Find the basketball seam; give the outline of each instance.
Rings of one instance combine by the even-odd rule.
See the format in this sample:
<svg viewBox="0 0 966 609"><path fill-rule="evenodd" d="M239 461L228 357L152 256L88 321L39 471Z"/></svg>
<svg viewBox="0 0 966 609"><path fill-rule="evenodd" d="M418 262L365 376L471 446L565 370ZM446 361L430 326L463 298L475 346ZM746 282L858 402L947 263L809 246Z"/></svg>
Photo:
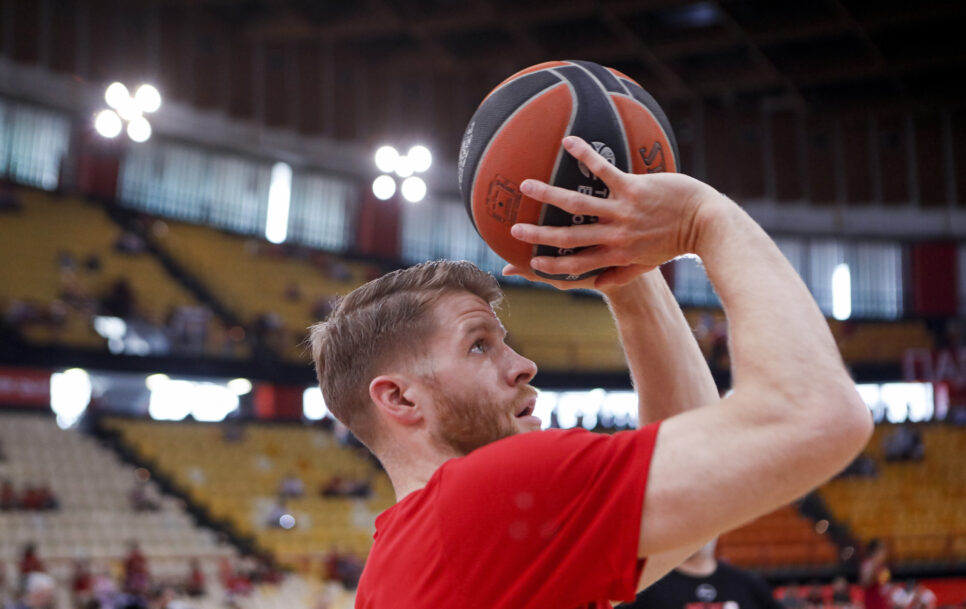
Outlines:
<svg viewBox="0 0 966 609"><path fill-rule="evenodd" d="M513 118L521 111L544 95L555 89L563 84L569 84L564 78L561 83L556 83L542 90L520 105L502 122L493 131L486 145L480 153L477 163L473 170L473 176L469 183L469 195L471 201L472 199L481 166L491 146L492 146L498 135ZM478 228L477 212L476 205L471 206L473 215L473 222ZM541 70L533 73L535 74L545 70Z"/></svg>
<svg viewBox="0 0 966 609"><path fill-rule="evenodd" d="M591 80L602 90L605 98L612 109L616 120L620 128L620 131L623 135L622 139L625 151L625 156L628 166L626 169L628 173L632 173L632 168L633 164L630 152L630 145L627 130L623 124L623 119L614 102L610 97L612 93L619 94L619 92L614 92L608 91L604 85L590 70L579 64L574 64L590 76ZM621 79L617 79L619 83Z"/></svg>
<svg viewBox="0 0 966 609"><path fill-rule="evenodd" d="M550 69L570 90L572 103L571 114L565 131L566 135L570 135L573 127L578 107L578 101L576 93L572 83L563 75L556 71L559 66ZM564 154L568 154L561 145L558 152L548 183L552 185L554 184ZM538 220L538 225L543 225L547 209L547 205L542 203ZM533 244L531 250L531 257L535 256L538 248L538 244ZM566 62L570 65L576 65L571 62Z"/></svg>

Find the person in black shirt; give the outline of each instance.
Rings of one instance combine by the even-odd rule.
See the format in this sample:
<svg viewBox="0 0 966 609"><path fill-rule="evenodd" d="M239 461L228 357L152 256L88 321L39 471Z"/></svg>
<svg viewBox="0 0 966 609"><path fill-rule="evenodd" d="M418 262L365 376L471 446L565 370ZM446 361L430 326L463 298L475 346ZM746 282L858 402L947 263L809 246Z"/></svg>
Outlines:
<svg viewBox="0 0 966 609"><path fill-rule="evenodd" d="M716 538L714 539L661 579L639 593L632 603L618 605L618 609L782 609L781 605L775 600L768 585L757 575L717 561L715 557Z"/></svg>

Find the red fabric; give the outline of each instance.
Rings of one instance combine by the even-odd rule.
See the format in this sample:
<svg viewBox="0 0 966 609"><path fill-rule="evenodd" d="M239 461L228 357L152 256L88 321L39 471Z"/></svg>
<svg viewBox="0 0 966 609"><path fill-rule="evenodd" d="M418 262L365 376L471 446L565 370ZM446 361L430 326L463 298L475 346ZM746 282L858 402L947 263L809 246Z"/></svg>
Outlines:
<svg viewBox="0 0 966 609"><path fill-rule="evenodd" d="M643 563L637 556L643 499L658 423L639 430L622 432L610 436L581 430L552 430L522 434L496 442L441 466L423 489L412 493L377 518L374 544L359 586L355 607L363 609L459 607L463 609L513 609L610 607L609 600L633 600Z"/></svg>

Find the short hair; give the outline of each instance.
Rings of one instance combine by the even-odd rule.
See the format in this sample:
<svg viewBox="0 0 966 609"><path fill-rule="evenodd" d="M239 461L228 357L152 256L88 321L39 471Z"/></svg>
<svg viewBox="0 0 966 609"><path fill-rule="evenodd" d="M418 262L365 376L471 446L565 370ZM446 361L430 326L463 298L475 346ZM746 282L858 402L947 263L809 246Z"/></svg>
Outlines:
<svg viewBox="0 0 966 609"><path fill-rule="evenodd" d="M327 409L361 441L375 451L379 431L369 393L369 383L389 366L397 363L403 347L419 347L437 328L431 312L432 305L444 294L465 292L478 296L495 308L502 302L503 294L495 278L469 262L438 260L391 272L354 290L339 300L327 319L311 326L309 339L318 380Z"/></svg>

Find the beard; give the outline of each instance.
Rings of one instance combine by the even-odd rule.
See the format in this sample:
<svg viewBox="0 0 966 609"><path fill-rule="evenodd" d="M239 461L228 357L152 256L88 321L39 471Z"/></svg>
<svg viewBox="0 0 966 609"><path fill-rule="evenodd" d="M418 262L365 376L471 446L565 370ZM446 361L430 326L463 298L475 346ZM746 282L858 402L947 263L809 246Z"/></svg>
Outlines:
<svg viewBox="0 0 966 609"><path fill-rule="evenodd" d="M517 434L521 431L512 419L520 404L534 394L534 390L528 386L522 388L517 396L498 405L475 396L460 396L447 393L437 386L434 390L438 413L438 424L436 429L432 431L432 436L435 441L454 450L459 454L466 455L480 447Z"/></svg>

